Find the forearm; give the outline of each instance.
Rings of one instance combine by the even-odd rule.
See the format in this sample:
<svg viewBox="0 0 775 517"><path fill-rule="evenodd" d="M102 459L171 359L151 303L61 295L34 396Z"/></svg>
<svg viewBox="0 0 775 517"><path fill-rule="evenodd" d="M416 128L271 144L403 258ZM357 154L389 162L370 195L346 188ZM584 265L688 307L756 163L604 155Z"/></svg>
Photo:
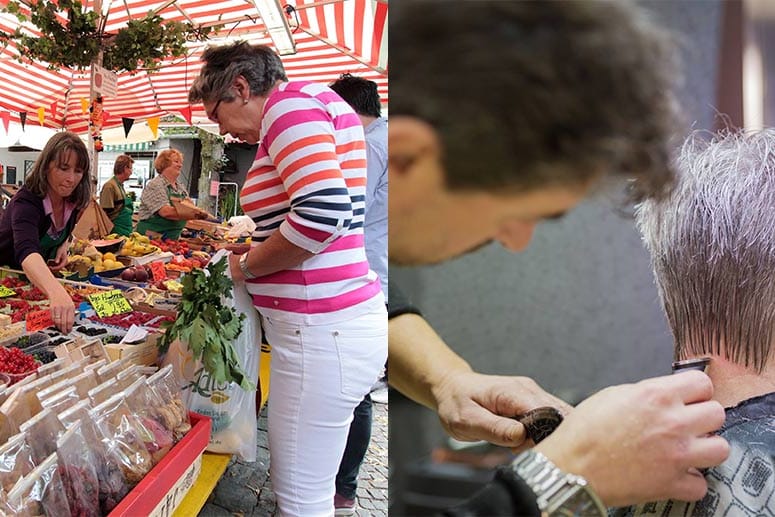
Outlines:
<svg viewBox="0 0 775 517"><path fill-rule="evenodd" d="M187 220L186 218L179 216L177 211L174 207L170 206L164 206L159 209L157 213L162 217L166 218L166 219L178 221L183 220Z"/></svg>
<svg viewBox="0 0 775 517"><path fill-rule="evenodd" d="M21 266L26 275L33 284L44 292L50 300L55 293L60 293L65 290L57 279L56 279L39 253L32 253L23 260Z"/></svg>
<svg viewBox="0 0 775 517"><path fill-rule="evenodd" d="M389 383L409 398L433 410L437 410L438 400L436 394L438 389L450 374L464 371L468 372L472 370L468 363L448 347L441 338L421 316L414 314L403 314L389 320Z"/></svg>
<svg viewBox="0 0 775 517"><path fill-rule="evenodd" d="M315 255L313 253L292 243L287 239L278 231L273 233L269 238L257 246L253 247L248 253L247 264L249 271L257 277L264 276L291 268L300 264Z"/></svg>

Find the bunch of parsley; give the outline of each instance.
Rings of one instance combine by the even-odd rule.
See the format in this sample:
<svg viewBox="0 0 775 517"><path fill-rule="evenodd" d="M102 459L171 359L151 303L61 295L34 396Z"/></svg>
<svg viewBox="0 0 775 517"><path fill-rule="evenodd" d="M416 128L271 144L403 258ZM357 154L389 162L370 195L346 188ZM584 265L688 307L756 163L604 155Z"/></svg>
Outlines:
<svg viewBox="0 0 775 517"><path fill-rule="evenodd" d="M202 269L195 269L185 275L182 281L183 286L181 303L178 308L178 315L175 322L165 324L166 332L159 341L160 352L166 352L173 340L179 339L188 346L195 360L201 360L206 371L218 382L234 382L247 391L256 388L244 371L232 343L241 333L244 314L237 315L232 308L221 303L224 297L230 298L233 285L231 279L224 273L229 261L224 259L207 266L208 276Z"/></svg>

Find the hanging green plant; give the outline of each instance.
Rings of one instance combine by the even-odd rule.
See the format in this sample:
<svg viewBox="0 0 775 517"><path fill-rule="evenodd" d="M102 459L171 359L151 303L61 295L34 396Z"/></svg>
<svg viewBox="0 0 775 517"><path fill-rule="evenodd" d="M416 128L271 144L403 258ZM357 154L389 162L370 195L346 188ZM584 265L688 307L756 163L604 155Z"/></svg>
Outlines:
<svg viewBox="0 0 775 517"><path fill-rule="evenodd" d="M60 0L56 3L38 0L24 3L24 9L18 1L11 0L4 11L15 15L21 23L30 22L41 32L41 37L26 35L18 28L12 33L0 32L0 40L4 40L6 45L11 40L15 41L20 54L20 60L45 61L51 70L63 67L84 69L97 59L99 52L103 52L103 67L116 72L127 71L132 72L139 69L154 70L158 68L162 59L166 57L178 58L186 54L186 41L203 41L216 27L196 27L192 24L168 20L151 11L143 18L131 20L115 34L103 33L99 27L99 15L93 11L85 10L80 0ZM66 24L59 23L62 16L68 20Z"/></svg>

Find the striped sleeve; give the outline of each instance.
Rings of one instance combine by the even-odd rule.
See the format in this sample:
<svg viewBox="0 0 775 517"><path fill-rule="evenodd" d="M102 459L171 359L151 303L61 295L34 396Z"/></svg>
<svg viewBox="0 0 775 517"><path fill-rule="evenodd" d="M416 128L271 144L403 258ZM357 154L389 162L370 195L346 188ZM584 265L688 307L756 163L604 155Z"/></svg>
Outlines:
<svg viewBox="0 0 775 517"><path fill-rule="evenodd" d="M314 99L301 95L287 95L268 108L264 121L266 130L264 141L268 154L275 166L290 200L290 210L278 230L292 243L313 253L319 253L339 237L346 234L353 218L353 208L340 161L341 149L337 146L333 121L327 111ZM364 148L363 134L361 129L360 142L356 136L348 145Z"/></svg>

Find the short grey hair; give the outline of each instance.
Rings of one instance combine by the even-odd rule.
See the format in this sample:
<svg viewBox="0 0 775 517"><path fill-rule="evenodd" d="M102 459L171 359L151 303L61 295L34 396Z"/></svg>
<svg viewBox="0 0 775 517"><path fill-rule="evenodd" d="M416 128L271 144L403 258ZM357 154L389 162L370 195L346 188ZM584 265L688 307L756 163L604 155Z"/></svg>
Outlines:
<svg viewBox="0 0 775 517"><path fill-rule="evenodd" d="M673 191L665 199L645 201L636 208L636 221L646 246L650 253L660 297L675 340L675 358L685 358L691 355L715 354L761 373L770 356L775 325L775 129L756 131L725 131L709 138L697 132L686 140L677 159L678 181Z"/></svg>
<svg viewBox="0 0 775 517"><path fill-rule="evenodd" d="M235 96L231 91L231 87L235 79L239 76L243 76L249 84L251 94L262 96L267 94L278 80L288 81L280 57L269 47L261 45L252 45L243 41L228 45L208 47L204 52L201 59L205 63L189 91L189 102L194 103L201 101L234 100Z"/></svg>

